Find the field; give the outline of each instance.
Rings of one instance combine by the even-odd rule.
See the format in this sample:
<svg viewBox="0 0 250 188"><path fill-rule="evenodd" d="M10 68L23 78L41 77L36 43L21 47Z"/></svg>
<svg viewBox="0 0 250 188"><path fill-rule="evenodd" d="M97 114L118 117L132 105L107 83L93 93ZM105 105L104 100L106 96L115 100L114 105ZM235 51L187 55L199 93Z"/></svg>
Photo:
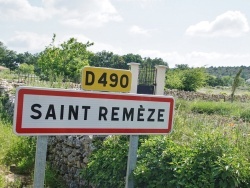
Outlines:
<svg viewBox="0 0 250 188"><path fill-rule="evenodd" d="M232 91L231 92L231 87L203 87L198 90L198 92L209 94L225 94L230 95ZM238 95L250 95L250 92L248 88L241 87L237 89L235 94Z"/></svg>

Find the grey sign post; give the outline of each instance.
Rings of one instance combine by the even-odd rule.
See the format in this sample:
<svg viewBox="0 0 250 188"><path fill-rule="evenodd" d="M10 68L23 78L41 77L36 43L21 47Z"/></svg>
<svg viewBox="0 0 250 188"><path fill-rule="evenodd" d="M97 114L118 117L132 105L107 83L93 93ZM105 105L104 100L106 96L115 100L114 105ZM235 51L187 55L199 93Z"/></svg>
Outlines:
<svg viewBox="0 0 250 188"><path fill-rule="evenodd" d="M132 173L136 166L137 157L137 153L139 136L137 135L131 135L130 138L129 150L128 157L127 165L126 184L126 188L133 188L134 186L134 180L132 174ZM139 72L139 63L129 63L132 75L132 82L131 89L130 93L137 93L138 78Z"/></svg>
<svg viewBox="0 0 250 188"><path fill-rule="evenodd" d="M34 184L33 182L34 188L42 188L44 187L45 173L46 162L47 148L48 136L37 136L36 152L35 159L34 179Z"/></svg>

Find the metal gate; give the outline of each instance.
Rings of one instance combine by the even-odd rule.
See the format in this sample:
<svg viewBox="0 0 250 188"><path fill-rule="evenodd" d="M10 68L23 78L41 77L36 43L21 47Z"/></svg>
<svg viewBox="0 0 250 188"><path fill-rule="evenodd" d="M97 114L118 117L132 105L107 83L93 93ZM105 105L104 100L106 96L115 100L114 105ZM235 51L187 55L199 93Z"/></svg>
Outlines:
<svg viewBox="0 0 250 188"><path fill-rule="evenodd" d="M137 89L137 93L140 94L154 94L155 92L155 85L156 87L155 77L156 69L154 67L144 66L140 66L139 71L138 84Z"/></svg>

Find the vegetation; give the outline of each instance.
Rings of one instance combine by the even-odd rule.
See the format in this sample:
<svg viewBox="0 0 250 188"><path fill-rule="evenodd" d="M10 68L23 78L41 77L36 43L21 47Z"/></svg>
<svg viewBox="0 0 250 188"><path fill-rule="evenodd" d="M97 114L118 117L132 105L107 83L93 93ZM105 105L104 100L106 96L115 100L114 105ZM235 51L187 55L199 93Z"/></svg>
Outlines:
<svg viewBox="0 0 250 188"><path fill-rule="evenodd" d="M204 68L189 68L188 66L182 65L184 66L178 65L175 69L171 70L166 73L166 88L171 89L177 89L187 91L195 91L206 84L207 75Z"/></svg>
<svg viewBox="0 0 250 188"><path fill-rule="evenodd" d="M219 78L222 77L227 76L231 77L235 76L240 69L242 69L242 73L241 75L244 80L246 80L250 78L250 67L244 66L236 67L238 66L233 67L225 66L226 67L221 66L219 67L210 67L206 68L207 73L214 76Z"/></svg>
<svg viewBox="0 0 250 188"><path fill-rule="evenodd" d="M0 187L20 187L27 186L27 183L32 183L25 180L20 179L13 182L7 182L3 172L9 171L8 167L12 166L12 172L17 174L24 175L28 176L28 179L32 179L34 167L35 159L36 140L35 137L25 136L18 136L13 133L12 126L12 120L10 116L6 112L3 105L6 101L6 97L2 96L0 99L0 128L1 132L0 137L0 179ZM54 187L58 188L63 187L63 180L59 178L55 171L48 165L46 169L45 180L45 187Z"/></svg>
<svg viewBox="0 0 250 188"><path fill-rule="evenodd" d="M236 89L239 85L240 79L239 80L240 76L240 75L242 71L242 69L240 69L236 75L234 79L234 81L232 85L231 101L232 103L234 100L234 96Z"/></svg>
<svg viewBox="0 0 250 188"><path fill-rule="evenodd" d="M42 52L41 52L37 61L40 74L43 79L51 80L56 81L56 78L62 76L64 81L69 81L79 82L80 76L80 72L83 67L89 64L88 62L89 56L92 54L86 49L94 44L88 42L85 44L79 42L78 43L76 39L72 38L56 47L54 43L55 41L55 34L52 40L52 43Z"/></svg>
<svg viewBox="0 0 250 188"><path fill-rule="evenodd" d="M250 134L249 124L240 119L235 119L230 117L236 112L229 110L232 104L224 103L230 107L224 109L223 115L219 115L215 112L208 115L206 113L200 114L192 113L193 106L187 109L184 106L190 106L194 102L178 101L173 132L169 135L165 136L145 136L141 137L139 145L137 166L133 174L135 179L136 187L226 187L249 187L250 181L250 154L249 150L250 145L249 132ZM99 187L124 187L125 183L126 160L125 156L128 150L128 144L127 137L121 136L114 136L106 139L101 147L92 154L87 168L83 170L82 176ZM235 107L241 108L241 104L234 103ZM205 108L215 108L211 105ZM99 171L104 168L106 171Z"/></svg>

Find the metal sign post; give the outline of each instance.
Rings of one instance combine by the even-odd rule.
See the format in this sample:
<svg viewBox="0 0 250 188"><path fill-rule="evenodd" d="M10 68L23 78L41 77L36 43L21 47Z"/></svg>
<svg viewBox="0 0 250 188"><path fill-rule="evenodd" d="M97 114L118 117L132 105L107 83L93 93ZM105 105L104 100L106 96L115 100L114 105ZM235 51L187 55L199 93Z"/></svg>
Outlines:
<svg viewBox="0 0 250 188"><path fill-rule="evenodd" d="M128 154L127 167L125 187L128 188L133 188L134 186L134 179L132 173L136 166L137 158L137 153L139 137L138 135L130 135L129 152ZM138 78L139 72L139 63L129 63L131 69L132 77L131 89L130 93L137 93Z"/></svg>
<svg viewBox="0 0 250 188"><path fill-rule="evenodd" d="M42 188L44 187L45 173L46 162L47 148L48 136L37 136L36 152L35 161L34 178L34 188Z"/></svg>

